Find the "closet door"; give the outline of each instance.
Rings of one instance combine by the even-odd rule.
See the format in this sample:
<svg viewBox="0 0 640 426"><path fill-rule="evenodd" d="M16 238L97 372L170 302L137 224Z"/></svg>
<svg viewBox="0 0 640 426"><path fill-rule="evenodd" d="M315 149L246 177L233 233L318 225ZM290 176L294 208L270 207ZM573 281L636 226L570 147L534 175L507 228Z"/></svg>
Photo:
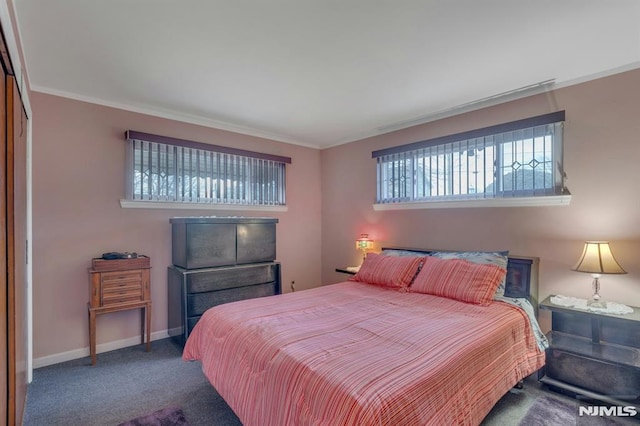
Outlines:
<svg viewBox="0 0 640 426"><path fill-rule="evenodd" d="M7 275L8 327L9 420L8 424L22 424L27 388L27 329L27 300L26 293L27 283L26 264L27 218L26 145L27 119L14 76L6 76L6 98L7 170L7 261L8 271Z"/></svg>
<svg viewBox="0 0 640 426"><path fill-rule="evenodd" d="M27 155L26 148L27 118L16 83L9 53L5 44L4 29L0 27L0 235L0 425L22 425L27 387L27 297Z"/></svg>
<svg viewBox="0 0 640 426"><path fill-rule="evenodd" d="M6 215L7 211L6 170L6 100L5 86L6 74L1 63L0 65L0 227L2 231L0 235L0 345L0 383L4 384L8 384L8 338L7 327L8 311L7 288L7 226ZM8 386L0 386L0 424L8 423Z"/></svg>

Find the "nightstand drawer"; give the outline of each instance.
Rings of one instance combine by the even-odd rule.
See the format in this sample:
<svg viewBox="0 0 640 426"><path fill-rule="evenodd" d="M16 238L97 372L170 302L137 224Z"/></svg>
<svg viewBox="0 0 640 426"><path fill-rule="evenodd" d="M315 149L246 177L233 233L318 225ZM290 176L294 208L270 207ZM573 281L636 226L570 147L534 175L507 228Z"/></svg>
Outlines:
<svg viewBox="0 0 640 426"><path fill-rule="evenodd" d="M119 271L105 272L101 274L101 306L109 306L115 304L138 301L144 300L143 295L142 274L140 270L135 271Z"/></svg>
<svg viewBox="0 0 640 426"><path fill-rule="evenodd" d="M640 370L587 357L556 349L550 347L547 351L545 374L550 377L573 385L625 400L638 398L640 394Z"/></svg>
<svg viewBox="0 0 640 426"><path fill-rule="evenodd" d="M90 305L92 308L109 307L122 303L126 303L149 300L150 298L149 275L149 269L140 269L136 270L106 271L103 272L90 271L91 283Z"/></svg>
<svg viewBox="0 0 640 426"><path fill-rule="evenodd" d="M121 283L108 286L103 286L102 297L102 305L105 306L116 303L120 303L132 301L138 301L143 300L143 293L140 279L136 282L121 282Z"/></svg>
<svg viewBox="0 0 640 426"><path fill-rule="evenodd" d="M105 272L101 273L101 279L102 287L106 288L123 285L129 285L132 283L136 283L140 284L142 280L142 274L141 270L134 270L132 271L117 271Z"/></svg>

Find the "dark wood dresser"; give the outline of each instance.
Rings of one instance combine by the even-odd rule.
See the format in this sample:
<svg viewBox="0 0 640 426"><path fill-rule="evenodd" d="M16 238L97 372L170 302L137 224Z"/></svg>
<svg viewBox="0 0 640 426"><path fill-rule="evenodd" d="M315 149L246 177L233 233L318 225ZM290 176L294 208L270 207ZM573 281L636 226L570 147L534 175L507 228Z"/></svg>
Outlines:
<svg viewBox="0 0 640 426"><path fill-rule="evenodd" d="M632 307L635 312L625 315L598 313L554 304L549 296L540 305L541 309L551 311L552 317L552 329L547 335L550 345L546 354L545 374L540 380L551 387L569 392L583 398L595 399L616 405L640 407L640 308Z"/></svg>
<svg viewBox="0 0 640 426"><path fill-rule="evenodd" d="M269 218L223 217L188 217L171 219L172 231L172 265L168 269L168 327L170 336L183 345L202 314L211 307L230 302L251 298L281 294L281 275L280 264L276 261L276 228L277 219Z"/></svg>

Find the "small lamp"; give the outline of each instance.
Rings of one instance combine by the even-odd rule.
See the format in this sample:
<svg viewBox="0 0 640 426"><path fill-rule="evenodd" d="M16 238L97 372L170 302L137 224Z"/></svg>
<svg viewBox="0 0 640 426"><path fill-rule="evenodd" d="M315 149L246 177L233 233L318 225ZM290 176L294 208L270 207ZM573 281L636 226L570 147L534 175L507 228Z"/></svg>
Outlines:
<svg viewBox="0 0 640 426"><path fill-rule="evenodd" d="M614 257L607 241L586 241L582 255L572 270L580 272L590 273L593 277L593 289L594 293L587 305L591 307L606 308L606 302L602 300L599 292L600 286L599 279L601 274L626 274L626 272L618 263Z"/></svg>
<svg viewBox="0 0 640 426"><path fill-rule="evenodd" d="M367 250L370 250L373 246L373 240L369 239L368 234L362 234L359 236L361 237L356 240L356 248L362 251L363 253L363 260L366 256Z"/></svg>

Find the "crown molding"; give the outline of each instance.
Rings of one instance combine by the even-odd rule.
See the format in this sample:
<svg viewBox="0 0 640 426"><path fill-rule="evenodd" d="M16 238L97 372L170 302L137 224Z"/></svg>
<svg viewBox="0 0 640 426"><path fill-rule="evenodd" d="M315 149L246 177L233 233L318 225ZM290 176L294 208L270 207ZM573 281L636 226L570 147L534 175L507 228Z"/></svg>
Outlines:
<svg viewBox="0 0 640 426"><path fill-rule="evenodd" d="M553 90L555 79L550 79L511 90L468 102L446 109L435 112L422 116L402 121L379 127L375 129L382 133L386 133L426 123L475 110L492 106L538 94Z"/></svg>
<svg viewBox="0 0 640 426"><path fill-rule="evenodd" d="M32 91L98 105L151 116L222 130L254 137L262 138L309 148L320 149L320 147L316 145L301 142L288 136L240 125L204 117L146 106L138 106L125 103L109 101L99 98L77 94L77 93L54 89L38 85L31 85Z"/></svg>
<svg viewBox="0 0 640 426"><path fill-rule="evenodd" d="M199 116L145 106L139 106L116 102L36 85L29 86L33 91L113 108L177 121L262 138L309 148L322 150L369 138L450 117L515 100L583 83L640 68L640 61L619 67L588 75L578 78L559 82L554 79L550 79L462 104L446 109L421 116L384 125L362 132L326 146L300 141L289 136L250 127ZM0 2L0 15L3 8Z"/></svg>

